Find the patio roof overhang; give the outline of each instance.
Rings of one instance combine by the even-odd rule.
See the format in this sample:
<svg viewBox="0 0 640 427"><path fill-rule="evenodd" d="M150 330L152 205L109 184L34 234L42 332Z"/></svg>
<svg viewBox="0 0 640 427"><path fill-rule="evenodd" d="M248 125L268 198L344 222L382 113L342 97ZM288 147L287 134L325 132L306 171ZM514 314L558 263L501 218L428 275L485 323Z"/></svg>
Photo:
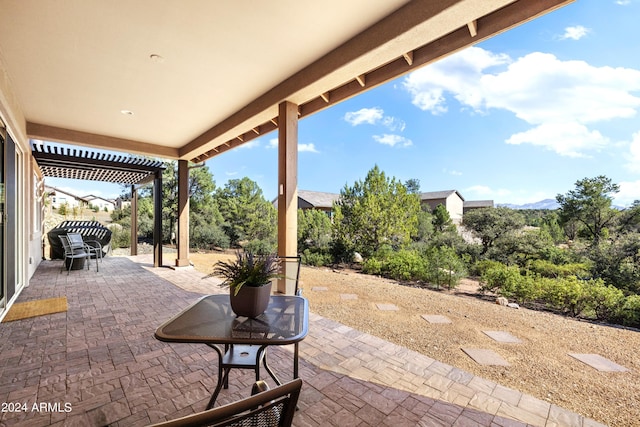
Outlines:
<svg viewBox="0 0 640 427"><path fill-rule="evenodd" d="M174 159L202 161L278 128L278 105L286 100L297 106L302 118L573 1L569 0L383 0L328 0L321 2L282 0L277 2L219 1L158 2L154 0L73 1L35 0L3 0L0 26L0 82L3 112L12 127L31 138Z"/></svg>
<svg viewBox="0 0 640 427"><path fill-rule="evenodd" d="M32 154L43 176L48 177L100 181L127 185L131 185L132 190L131 223L131 255L137 255L137 186L153 182L154 216L153 234L154 258L154 267L162 266L162 173L165 167L162 161L72 148L61 147L31 142Z"/></svg>
<svg viewBox="0 0 640 427"><path fill-rule="evenodd" d="M152 182L165 168L162 161L136 157L97 152L86 150L61 147L44 144L31 143L32 154L42 173L46 177L97 181L128 185L140 185Z"/></svg>

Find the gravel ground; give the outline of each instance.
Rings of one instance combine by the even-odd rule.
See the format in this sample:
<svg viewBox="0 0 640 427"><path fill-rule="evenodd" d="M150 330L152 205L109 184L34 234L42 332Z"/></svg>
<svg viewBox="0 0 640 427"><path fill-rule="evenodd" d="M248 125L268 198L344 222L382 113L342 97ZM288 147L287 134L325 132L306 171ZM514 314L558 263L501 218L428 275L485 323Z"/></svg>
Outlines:
<svg viewBox="0 0 640 427"><path fill-rule="evenodd" d="M481 298L475 293L477 286L471 281L465 281L457 291L436 291L404 286L390 280L362 274L352 270L303 267L300 278L304 296L308 298L311 310L318 314L424 354L438 360L550 402L611 426L640 426L640 332L626 329L580 321L549 313L503 307ZM567 353L595 353L627 368L629 372L608 373L598 371L570 357ZM510 367L479 366L462 351L462 347L493 349L510 363ZM208 273L215 261L226 255L193 253L189 255L196 268ZM481 331L506 331L522 340L520 344L497 343ZM422 318L423 313L445 315L451 320L452 324L430 324ZM375 303L391 303L399 307L399 311L379 311ZM358 299L342 299L340 294L355 294ZM326 287L327 291L317 291L313 287Z"/></svg>

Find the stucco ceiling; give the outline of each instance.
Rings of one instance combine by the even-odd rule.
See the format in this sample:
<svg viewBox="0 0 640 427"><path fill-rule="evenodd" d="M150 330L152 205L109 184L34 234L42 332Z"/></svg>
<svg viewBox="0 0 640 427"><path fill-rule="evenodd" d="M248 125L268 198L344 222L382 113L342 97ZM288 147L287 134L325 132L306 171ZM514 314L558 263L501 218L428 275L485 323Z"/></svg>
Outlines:
<svg viewBox="0 0 640 427"><path fill-rule="evenodd" d="M215 0L0 0L0 71L11 94L3 93L21 111L25 132L29 137L172 158L201 159L247 140L244 134L258 136L275 128L266 125L278 115L278 104L285 100L300 105L301 118L429 62L569 2L565 0L416 0L409 2L405 0ZM375 77L374 71L386 68L383 77Z"/></svg>

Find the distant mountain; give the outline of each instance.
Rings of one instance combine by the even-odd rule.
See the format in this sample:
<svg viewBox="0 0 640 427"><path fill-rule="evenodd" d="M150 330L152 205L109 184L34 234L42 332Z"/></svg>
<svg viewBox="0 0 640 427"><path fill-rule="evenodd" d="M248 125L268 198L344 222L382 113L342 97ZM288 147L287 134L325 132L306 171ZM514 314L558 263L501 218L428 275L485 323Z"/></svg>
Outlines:
<svg viewBox="0 0 640 427"><path fill-rule="evenodd" d="M540 201L521 205L511 204L499 204L499 206L507 207L513 209L522 209L520 210L529 209L541 209L554 210L559 208L559 205L555 199L545 199Z"/></svg>

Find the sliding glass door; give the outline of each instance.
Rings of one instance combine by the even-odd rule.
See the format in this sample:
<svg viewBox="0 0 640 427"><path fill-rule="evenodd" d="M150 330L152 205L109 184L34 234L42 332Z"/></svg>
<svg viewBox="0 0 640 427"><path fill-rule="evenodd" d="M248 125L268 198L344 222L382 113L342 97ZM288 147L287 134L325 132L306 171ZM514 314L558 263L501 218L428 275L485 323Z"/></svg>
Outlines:
<svg viewBox="0 0 640 427"><path fill-rule="evenodd" d="M4 128L0 126L0 279L2 284L0 287L0 307L4 307L6 303L5 299L6 293L5 262L5 181L4 164L5 142L6 132Z"/></svg>

